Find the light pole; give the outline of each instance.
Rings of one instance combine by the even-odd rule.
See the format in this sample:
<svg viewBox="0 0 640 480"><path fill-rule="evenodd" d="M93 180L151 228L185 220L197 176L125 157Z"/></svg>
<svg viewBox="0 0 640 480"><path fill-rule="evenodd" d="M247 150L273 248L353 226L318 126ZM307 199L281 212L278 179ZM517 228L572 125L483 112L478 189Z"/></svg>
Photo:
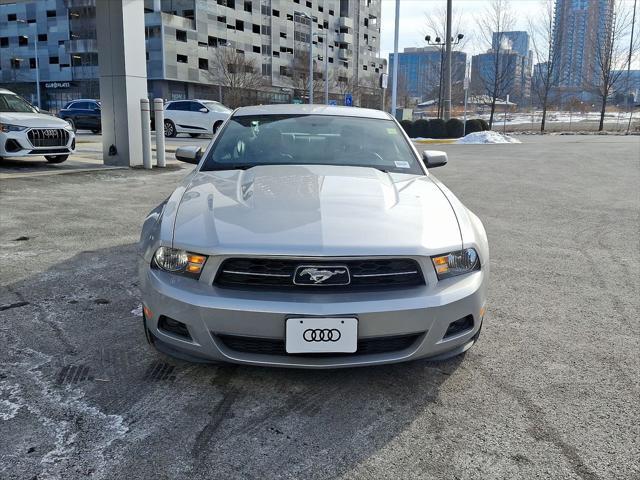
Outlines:
<svg viewBox="0 0 640 480"><path fill-rule="evenodd" d="M40 80L39 69L38 46L38 41L37 26L36 22L32 25L36 25L36 31L34 36L35 56L36 81L37 106L40 110L41 106ZM31 25L26 21L18 18L17 22L22 24ZM28 42L29 38L28 35L21 36L27 39Z"/></svg>
<svg viewBox="0 0 640 480"><path fill-rule="evenodd" d="M305 13L299 13L299 17L306 18L309 20L310 31L309 42L309 103L311 106L313 103L313 35L314 37L313 28L313 20L311 16Z"/></svg>
<svg viewBox="0 0 640 480"><path fill-rule="evenodd" d="M444 43L440 37L436 37L432 43L430 34L424 37L428 45L439 46L441 51L440 74L440 85L439 92L442 92L442 85L444 82L444 101L443 116L446 121L450 118L451 108L451 63L452 45L457 45L464 38L464 34L458 34L455 40L448 33ZM450 30L450 13L449 9L450 5L448 3L448 12L447 29ZM445 60L444 68L443 70L442 53L443 46L445 49ZM440 101L437 109L440 111ZM439 93L439 97L443 94Z"/></svg>
<svg viewBox="0 0 640 480"><path fill-rule="evenodd" d="M394 42L394 61L392 77L392 106L391 113L394 118L396 118L397 100L398 66L399 61L398 54L399 25L400 9L400 0L396 0L395 11L395 19Z"/></svg>

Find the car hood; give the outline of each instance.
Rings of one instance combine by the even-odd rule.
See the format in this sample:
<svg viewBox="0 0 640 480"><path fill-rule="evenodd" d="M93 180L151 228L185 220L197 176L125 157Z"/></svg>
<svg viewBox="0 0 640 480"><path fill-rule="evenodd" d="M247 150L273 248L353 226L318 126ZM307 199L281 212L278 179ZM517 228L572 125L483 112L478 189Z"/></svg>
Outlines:
<svg viewBox="0 0 640 480"><path fill-rule="evenodd" d="M4 112L0 113L0 123L4 123L28 127L47 128L63 128L67 125L66 121L51 115L39 113Z"/></svg>
<svg viewBox="0 0 640 480"><path fill-rule="evenodd" d="M461 248L462 241L456 216L449 202L438 186L427 176L387 173L370 168L335 166L259 166L244 170L197 172L184 192L175 216L173 245L203 254L248 254L328 256L365 255L431 255Z"/></svg>

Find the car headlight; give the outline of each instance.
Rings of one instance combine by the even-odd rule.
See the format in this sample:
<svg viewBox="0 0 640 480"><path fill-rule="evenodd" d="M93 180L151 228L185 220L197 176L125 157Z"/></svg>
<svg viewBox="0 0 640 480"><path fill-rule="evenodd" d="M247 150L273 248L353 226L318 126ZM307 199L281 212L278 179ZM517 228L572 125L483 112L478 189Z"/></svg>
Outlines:
<svg viewBox="0 0 640 480"><path fill-rule="evenodd" d="M64 125L64 129L71 131L73 131L73 128L71 124L67 122L65 126Z"/></svg>
<svg viewBox="0 0 640 480"><path fill-rule="evenodd" d="M480 262L476 249L470 248L431 258L439 280L468 273L476 270L480 270Z"/></svg>
<svg viewBox="0 0 640 480"><path fill-rule="evenodd" d="M181 274L193 278L199 278L201 272L207 257L182 250L168 247L160 247L155 253L153 258L152 265L162 270L172 273Z"/></svg>
<svg viewBox="0 0 640 480"><path fill-rule="evenodd" d="M5 133L25 130L27 127L23 126L7 124L0 124L0 130Z"/></svg>

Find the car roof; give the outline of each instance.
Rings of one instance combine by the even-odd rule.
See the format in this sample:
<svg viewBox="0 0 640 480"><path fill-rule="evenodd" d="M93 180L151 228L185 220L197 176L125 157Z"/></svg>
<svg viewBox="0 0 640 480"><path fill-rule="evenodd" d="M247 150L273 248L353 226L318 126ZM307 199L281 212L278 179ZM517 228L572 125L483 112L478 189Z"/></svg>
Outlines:
<svg viewBox="0 0 640 480"><path fill-rule="evenodd" d="M16 93L7 89L1 88L0 89L0 93L8 94L12 94L16 95Z"/></svg>
<svg viewBox="0 0 640 480"><path fill-rule="evenodd" d="M77 99L74 99L69 101L69 103L84 101L85 102L100 102L100 100L92 99L86 99L81 98Z"/></svg>
<svg viewBox="0 0 640 480"><path fill-rule="evenodd" d="M337 106L298 104L277 104L275 105L265 105L241 107L235 111L234 116L274 115L309 115L344 116L390 120L392 117L386 112L379 110L355 107Z"/></svg>

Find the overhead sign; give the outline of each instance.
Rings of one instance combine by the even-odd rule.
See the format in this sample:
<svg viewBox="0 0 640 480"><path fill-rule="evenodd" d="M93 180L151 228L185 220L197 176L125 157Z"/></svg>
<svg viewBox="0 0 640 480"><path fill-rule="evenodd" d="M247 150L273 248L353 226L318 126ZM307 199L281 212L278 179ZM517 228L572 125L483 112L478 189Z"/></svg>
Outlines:
<svg viewBox="0 0 640 480"><path fill-rule="evenodd" d="M352 105L353 107L353 98L351 93L346 93L348 94L345 94L344 102L345 106L351 107Z"/></svg>

